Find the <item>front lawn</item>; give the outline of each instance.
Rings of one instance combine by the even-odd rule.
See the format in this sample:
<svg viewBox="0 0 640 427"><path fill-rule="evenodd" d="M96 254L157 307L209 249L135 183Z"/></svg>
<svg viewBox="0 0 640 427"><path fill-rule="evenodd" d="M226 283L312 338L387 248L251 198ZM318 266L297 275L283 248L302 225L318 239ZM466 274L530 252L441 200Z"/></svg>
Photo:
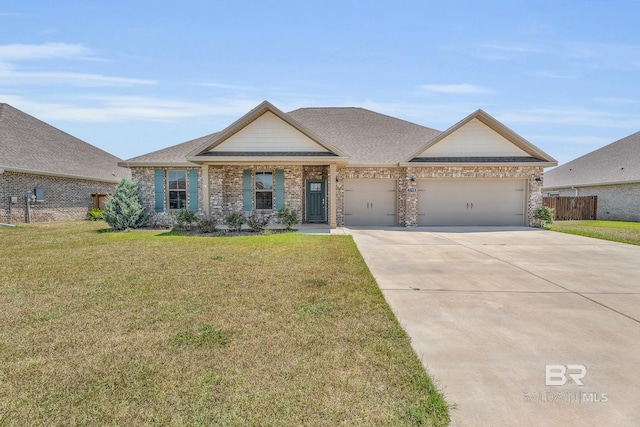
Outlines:
<svg viewBox="0 0 640 427"><path fill-rule="evenodd" d="M631 244L640 245L640 222L609 221L595 220L581 220L579 221L557 221L546 227L551 230L561 232L580 235Z"/></svg>
<svg viewBox="0 0 640 427"><path fill-rule="evenodd" d="M0 229L0 425L213 425L228 426L447 425L448 407L426 374L349 236L313 236L290 233L267 236L220 238L165 235L161 232L104 232L104 222L71 222Z"/></svg>

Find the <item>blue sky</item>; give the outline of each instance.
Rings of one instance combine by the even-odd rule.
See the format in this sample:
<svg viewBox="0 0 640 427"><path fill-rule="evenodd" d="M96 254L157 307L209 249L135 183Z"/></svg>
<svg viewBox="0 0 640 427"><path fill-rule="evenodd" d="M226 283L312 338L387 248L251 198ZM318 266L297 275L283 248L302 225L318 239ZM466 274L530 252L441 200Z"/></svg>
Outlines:
<svg viewBox="0 0 640 427"><path fill-rule="evenodd" d="M143 0L106 2L0 0L0 102L6 102L92 144L125 159L221 130L266 98L284 112L303 107L332 106L360 106L443 131L480 107L563 163L640 130L640 0L419 1L194 1L168 2Z"/></svg>

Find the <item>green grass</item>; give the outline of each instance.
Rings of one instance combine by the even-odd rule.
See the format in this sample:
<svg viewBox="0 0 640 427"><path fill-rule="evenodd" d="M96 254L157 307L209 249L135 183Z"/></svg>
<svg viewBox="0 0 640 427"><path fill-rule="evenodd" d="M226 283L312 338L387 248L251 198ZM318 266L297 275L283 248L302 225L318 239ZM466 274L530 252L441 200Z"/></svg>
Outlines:
<svg viewBox="0 0 640 427"><path fill-rule="evenodd" d="M582 220L578 221L556 221L546 228L555 231L586 236L601 239L631 244L640 245L640 222L609 221L593 220Z"/></svg>
<svg viewBox="0 0 640 427"><path fill-rule="evenodd" d="M314 236L291 233L266 236L221 238L169 235L156 232L104 232L105 223L87 221L0 228L0 426L29 425L101 425L338 426L390 426L447 425L449 408L424 370L349 236Z"/></svg>

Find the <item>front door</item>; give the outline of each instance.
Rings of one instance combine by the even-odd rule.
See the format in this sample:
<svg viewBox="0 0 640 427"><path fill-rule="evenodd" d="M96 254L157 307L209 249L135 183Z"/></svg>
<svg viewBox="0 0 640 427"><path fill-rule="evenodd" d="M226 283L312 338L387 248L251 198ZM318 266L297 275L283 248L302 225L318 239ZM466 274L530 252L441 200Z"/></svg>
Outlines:
<svg viewBox="0 0 640 427"><path fill-rule="evenodd" d="M312 222L322 222L326 221L326 212L325 208L326 200L326 181L322 180L309 180L306 184L306 220Z"/></svg>

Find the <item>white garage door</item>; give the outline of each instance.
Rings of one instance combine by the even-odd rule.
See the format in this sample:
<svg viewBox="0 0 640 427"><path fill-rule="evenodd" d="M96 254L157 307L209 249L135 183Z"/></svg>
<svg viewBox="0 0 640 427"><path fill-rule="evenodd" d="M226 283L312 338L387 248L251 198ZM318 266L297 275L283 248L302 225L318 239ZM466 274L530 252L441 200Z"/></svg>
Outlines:
<svg viewBox="0 0 640 427"><path fill-rule="evenodd" d="M374 226L391 226L396 225L397 184L395 180L375 179L370 179L366 180L345 180L344 204L345 214L345 225Z"/></svg>
<svg viewBox="0 0 640 427"><path fill-rule="evenodd" d="M464 180L422 180L418 182L419 200L418 225L446 226L471 225L520 226L525 225L525 180Z"/></svg>

